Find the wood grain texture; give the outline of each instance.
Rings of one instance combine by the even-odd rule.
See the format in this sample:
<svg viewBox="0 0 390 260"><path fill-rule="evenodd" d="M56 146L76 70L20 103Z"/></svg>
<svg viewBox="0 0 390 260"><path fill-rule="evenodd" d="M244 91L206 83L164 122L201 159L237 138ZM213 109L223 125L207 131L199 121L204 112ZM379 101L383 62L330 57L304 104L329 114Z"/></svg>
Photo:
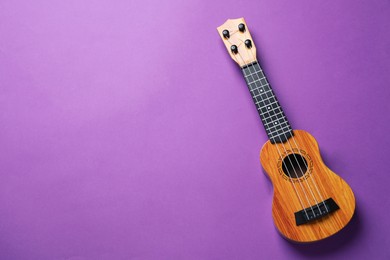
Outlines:
<svg viewBox="0 0 390 260"><path fill-rule="evenodd" d="M326 238L336 233L346 226L353 216L355 209L355 199L352 190L344 180L333 172L323 163L316 140L307 132L300 130L294 130L294 139L290 137L289 141L283 144L271 144L270 141L264 144L260 154L260 160L263 167L273 183L274 191L272 211L274 222L277 228L284 237L290 240L298 242L312 242ZM330 197L334 199L339 206L340 209L325 216L320 219L298 226L296 225L294 213L303 209L302 204L306 208ZM290 178L284 174L281 167L283 158L287 155L292 153L292 151L305 157L309 165L308 169L303 177L299 178L292 182ZM301 197L301 201L297 198Z"/></svg>

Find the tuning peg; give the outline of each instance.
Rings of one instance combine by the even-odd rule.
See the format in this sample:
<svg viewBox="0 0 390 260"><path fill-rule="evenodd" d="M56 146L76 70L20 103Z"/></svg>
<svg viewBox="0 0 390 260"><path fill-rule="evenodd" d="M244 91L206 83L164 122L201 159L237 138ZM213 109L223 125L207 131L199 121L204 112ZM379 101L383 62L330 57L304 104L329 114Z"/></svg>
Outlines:
<svg viewBox="0 0 390 260"><path fill-rule="evenodd" d="M231 48L232 53L237 54L238 53L238 49L236 45L232 45Z"/></svg>
<svg viewBox="0 0 390 260"><path fill-rule="evenodd" d="M246 47L249 49L252 47L252 43L250 39L246 39L248 40L244 40L246 41L244 42Z"/></svg>
<svg viewBox="0 0 390 260"><path fill-rule="evenodd" d="M230 38L230 34L228 30L223 30L222 35L223 33L223 37L226 39L229 39Z"/></svg>
<svg viewBox="0 0 390 260"><path fill-rule="evenodd" d="M239 32L240 31L241 32L245 32L245 24L241 23L238 25Z"/></svg>

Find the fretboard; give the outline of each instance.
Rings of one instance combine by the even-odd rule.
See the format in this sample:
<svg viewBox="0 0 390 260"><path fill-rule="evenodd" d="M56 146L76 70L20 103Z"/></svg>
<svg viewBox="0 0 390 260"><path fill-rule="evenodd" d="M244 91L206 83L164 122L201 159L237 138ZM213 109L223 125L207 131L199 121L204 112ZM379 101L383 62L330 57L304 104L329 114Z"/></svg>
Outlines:
<svg viewBox="0 0 390 260"><path fill-rule="evenodd" d="M267 134L272 144L273 143L281 143L287 141L293 134L292 129L267 79L263 71L258 63L254 62L242 68L243 73L250 92Z"/></svg>

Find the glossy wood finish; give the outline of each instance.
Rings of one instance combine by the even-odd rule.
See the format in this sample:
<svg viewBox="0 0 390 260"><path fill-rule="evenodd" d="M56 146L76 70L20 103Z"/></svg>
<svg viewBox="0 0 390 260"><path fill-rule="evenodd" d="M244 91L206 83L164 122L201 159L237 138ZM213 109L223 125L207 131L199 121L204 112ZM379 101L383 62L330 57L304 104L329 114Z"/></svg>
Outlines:
<svg viewBox="0 0 390 260"><path fill-rule="evenodd" d="M312 242L326 238L340 231L351 219L354 213L355 207L355 199L352 190L344 180L333 172L323 163L316 140L307 132L300 130L294 130L294 139L290 137L289 141L283 144L271 144L269 140L263 147L260 154L260 160L263 167L273 183L274 191L272 213L275 225L282 235L288 239L298 242ZM318 220L298 226L296 225L294 213L303 209L302 204L306 208L330 197L334 199L339 206L340 209ZM297 154L302 154L308 162L308 169L304 176L292 182L290 178L283 173L282 168L282 161L285 156L293 152ZM300 197L302 202L299 201L298 196Z"/></svg>

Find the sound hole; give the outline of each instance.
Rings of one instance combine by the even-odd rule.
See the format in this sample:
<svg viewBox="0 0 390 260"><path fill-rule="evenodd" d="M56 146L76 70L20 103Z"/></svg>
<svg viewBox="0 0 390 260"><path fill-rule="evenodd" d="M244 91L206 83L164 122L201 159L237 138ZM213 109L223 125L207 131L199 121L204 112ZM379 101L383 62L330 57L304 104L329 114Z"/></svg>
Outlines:
<svg viewBox="0 0 390 260"><path fill-rule="evenodd" d="M290 178L299 178L303 176L306 173L307 169L307 162L305 158L299 154L294 153L296 154L290 154L283 159L282 168L283 171L286 176Z"/></svg>

